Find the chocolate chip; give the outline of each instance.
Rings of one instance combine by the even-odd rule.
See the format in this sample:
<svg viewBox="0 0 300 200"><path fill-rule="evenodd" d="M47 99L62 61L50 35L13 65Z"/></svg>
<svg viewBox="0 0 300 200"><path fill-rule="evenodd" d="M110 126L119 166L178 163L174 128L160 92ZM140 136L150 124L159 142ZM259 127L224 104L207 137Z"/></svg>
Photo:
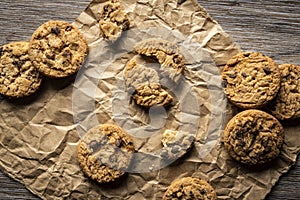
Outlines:
<svg viewBox="0 0 300 200"><path fill-rule="evenodd" d="M56 26L55 26L51 29L51 33L56 34L54 35L59 35L60 33L60 29Z"/></svg>
<svg viewBox="0 0 300 200"><path fill-rule="evenodd" d="M109 5L105 5L103 8L104 11L107 12L109 11Z"/></svg>
<svg viewBox="0 0 300 200"><path fill-rule="evenodd" d="M98 142L94 140L89 144L90 149L94 152L98 151L101 147L102 145Z"/></svg>
<svg viewBox="0 0 300 200"><path fill-rule="evenodd" d="M0 58L2 56L4 51L3 52L3 47L0 47Z"/></svg>
<svg viewBox="0 0 300 200"><path fill-rule="evenodd" d="M76 51L77 51L77 50L79 47L80 46L76 43L73 43L70 45L70 49Z"/></svg>
<svg viewBox="0 0 300 200"><path fill-rule="evenodd" d="M205 195L207 193L206 190L203 189L199 192L203 195Z"/></svg>
<svg viewBox="0 0 300 200"><path fill-rule="evenodd" d="M245 79L247 76L248 75L244 72L242 72L242 75Z"/></svg>
<svg viewBox="0 0 300 200"><path fill-rule="evenodd" d="M181 60L179 56L180 55L175 55L173 58L174 63L176 64L180 64Z"/></svg>
<svg viewBox="0 0 300 200"><path fill-rule="evenodd" d="M67 26L65 30L67 31L71 31L72 30L72 26Z"/></svg>
<svg viewBox="0 0 300 200"><path fill-rule="evenodd" d="M228 82L225 78L222 82L222 87L225 88L227 87L228 83Z"/></svg>
<svg viewBox="0 0 300 200"><path fill-rule="evenodd" d="M231 78L235 79L237 76L236 74L229 74L228 76Z"/></svg>
<svg viewBox="0 0 300 200"><path fill-rule="evenodd" d="M245 58L246 57L249 57L250 55L250 53L244 53Z"/></svg>
<svg viewBox="0 0 300 200"><path fill-rule="evenodd" d="M25 62L24 61L16 60L17 61L13 61L12 64L18 68L21 68L22 66Z"/></svg>
<svg viewBox="0 0 300 200"><path fill-rule="evenodd" d="M271 74L271 70L267 67L263 68L264 71L266 75L267 75Z"/></svg>
<svg viewBox="0 0 300 200"><path fill-rule="evenodd" d="M244 135L242 131L241 130L237 130L235 134L235 139L239 139L244 137Z"/></svg>
<svg viewBox="0 0 300 200"><path fill-rule="evenodd" d="M54 60L55 59L55 55L52 55L46 54L46 57L49 59Z"/></svg>
<svg viewBox="0 0 300 200"><path fill-rule="evenodd" d="M39 40L43 38L40 34L39 34L35 36L35 39Z"/></svg>
<svg viewBox="0 0 300 200"><path fill-rule="evenodd" d="M66 58L66 57L70 57L71 56L71 52L68 50L67 50L63 52L62 56Z"/></svg>

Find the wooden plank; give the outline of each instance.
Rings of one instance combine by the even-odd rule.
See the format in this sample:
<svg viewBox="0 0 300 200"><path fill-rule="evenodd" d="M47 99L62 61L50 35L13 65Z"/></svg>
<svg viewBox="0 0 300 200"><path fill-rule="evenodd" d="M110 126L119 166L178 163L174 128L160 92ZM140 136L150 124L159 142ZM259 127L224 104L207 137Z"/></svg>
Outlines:
<svg viewBox="0 0 300 200"><path fill-rule="evenodd" d="M234 39L244 50L253 50L260 51L269 56L279 63L295 63L300 65L300 0L251 0L198 0L208 11ZM19 40L29 40L33 32L38 26L47 21L56 19L72 22L87 5L89 4L90 0L83 0L79 1L73 0L53 0L49 1L41 0L0 0L0 45ZM274 199L300 199L300 161L299 157L296 164L287 174L285 174L280 180L267 199L271 200ZM22 185L0 172L0 200L23 199L39 199L32 194Z"/></svg>

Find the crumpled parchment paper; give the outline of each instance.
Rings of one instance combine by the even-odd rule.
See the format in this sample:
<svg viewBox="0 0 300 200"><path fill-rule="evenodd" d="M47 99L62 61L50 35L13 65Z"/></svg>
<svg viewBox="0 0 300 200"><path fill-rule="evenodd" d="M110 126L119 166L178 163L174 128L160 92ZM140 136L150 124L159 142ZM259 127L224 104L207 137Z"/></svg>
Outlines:
<svg viewBox="0 0 300 200"><path fill-rule="evenodd" d="M198 177L209 181L216 190L219 199L263 199L282 174L288 170L295 161L300 149L299 136L300 126L285 126L286 137L282 152L278 158L268 165L260 168L247 167L232 160L223 147L220 135L226 123L236 111L226 100L221 90L219 71L230 57L240 51L238 46L232 40L195 0L180 1L146 0L128 0L120 2L129 15L131 26L130 30L125 32L115 44L109 43L101 38L97 21L99 9L104 1L94 0L82 14L73 22L83 33L89 42L90 54L76 78L58 80L46 78L38 94L28 99L16 100L1 99L0 136L0 168L11 177L22 183L31 191L43 199L160 199L168 186L174 179L186 176ZM158 151L161 132L138 135L140 132L134 132L138 123L146 130L148 126L162 130L167 129L178 129L188 124L187 128L192 127L196 134L195 146L186 156L160 169L155 169L156 165L149 168L146 157L144 164L126 174L117 185L100 185L87 178L80 169L76 157L77 143L86 130L97 124L106 122L117 123L133 135L136 149L143 155ZM173 89L167 81L163 81L163 85L175 94L177 100L169 110L162 109L153 113L166 120L162 124L152 116L132 103L124 90L122 79L122 71L126 62L134 55L133 46L135 42L150 37L160 37L174 41L179 44L187 64L181 89ZM197 123L186 123L194 118ZM144 166L147 170L139 171Z"/></svg>

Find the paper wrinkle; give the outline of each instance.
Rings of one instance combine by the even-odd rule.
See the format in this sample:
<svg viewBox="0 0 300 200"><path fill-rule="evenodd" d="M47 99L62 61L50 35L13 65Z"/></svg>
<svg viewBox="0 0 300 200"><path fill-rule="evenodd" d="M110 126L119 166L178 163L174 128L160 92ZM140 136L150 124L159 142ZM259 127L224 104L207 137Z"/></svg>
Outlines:
<svg viewBox="0 0 300 200"><path fill-rule="evenodd" d="M23 106L21 102L13 102L1 98L0 117L0 169L16 180L22 183L31 191L43 199L123 199L138 200L161 199L166 189L173 180L180 177L191 176L202 178L210 182L216 190L219 199L263 199L271 189L282 173L286 172L295 162L297 155L300 151L299 140L300 125L285 127L286 137L282 153L272 164L261 171L246 167L235 162L228 154L222 145L220 134L226 123L236 112L236 108L229 104L223 108L226 99L221 91L222 88L219 75L221 68L229 58L240 51L238 46L206 12L195 0L188 0L178 3L174 0L131 0L121 1L122 6L128 14L131 22L130 30L124 33L117 42L119 46L108 43L101 39L98 23L99 17L98 12L104 0L94 0L84 12L75 20L74 25L80 29L87 39L91 52L86 62L97 71L82 75L82 80L90 79L90 83L98 79L100 75L105 74L106 78L101 79L101 84L88 84L84 81L76 82L72 85L63 84L56 87L54 81L46 80L37 96ZM132 34L132 40L127 41L129 31L137 30L143 31L142 35L149 35L149 28L160 27L164 31L158 32L168 37L181 38L183 42L178 44L186 49L192 48L201 54L188 53L184 49L180 49L186 59L185 81L197 89L193 95L198 98L201 115L199 121L200 125L195 146L187 156L160 170L146 173L128 174L123 178L117 186L103 186L92 181L85 176L79 166L76 155L78 141L82 135L78 135L78 131L84 134L88 125L115 121L110 118L114 112L110 109L113 102L110 98L113 94L111 90L117 82L111 80L122 77L122 67L134 52L127 52L128 46L138 39L144 39ZM151 147L154 151L162 147L157 142L160 132L149 139L135 139L136 149L146 152ZM128 117L140 112L134 119L143 125L149 124L149 116L139 110L133 109L135 104L131 102ZM181 118L176 113L180 107L175 104L174 108L165 113L174 120L167 121L166 126L176 129ZM97 69L98 61L106 50L105 58L113 62L104 62L102 67ZM72 96L79 96L84 105L72 103ZM74 124L73 121L80 121L84 116L95 121L87 121L82 124ZM121 63L116 72L114 69L106 70L112 64ZM99 43L107 45L98 52L93 52ZM186 117L196 117L195 113L187 112ZM219 68L211 67L211 57ZM205 137L200 137L208 130L213 133ZM119 60L115 61L116 52L121 55ZM89 99L91 93L95 94L95 98ZM203 152L205 157L199 156L199 151ZM124 121L120 125L125 126L128 122ZM202 62L192 62L200 58ZM216 121L215 116L224 121ZM212 100L212 96L221 97ZM198 74L201 67L202 76ZM117 95L119 101L123 96ZM97 88L91 92L90 88ZM74 109L81 112L74 113ZM177 97L177 101L183 97ZM70 119L73 114L74 119ZM191 110L188 106L187 111Z"/></svg>

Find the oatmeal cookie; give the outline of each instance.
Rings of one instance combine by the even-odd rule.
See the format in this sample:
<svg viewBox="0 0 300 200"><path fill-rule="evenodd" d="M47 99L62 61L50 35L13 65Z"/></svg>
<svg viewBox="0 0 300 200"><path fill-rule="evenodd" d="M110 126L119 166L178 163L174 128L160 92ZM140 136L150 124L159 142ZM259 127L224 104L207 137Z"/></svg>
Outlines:
<svg viewBox="0 0 300 200"><path fill-rule="evenodd" d="M100 19L99 24L101 33L103 37L104 38L113 41L117 39L121 35L122 31L129 29L130 23L130 22L127 15L124 10L123 10L119 1L117 0L111 0L107 2L106 2L101 9L100 14Z"/></svg>
<svg viewBox="0 0 300 200"><path fill-rule="evenodd" d="M271 113L276 117L281 120L285 120L299 118L300 116L300 66L293 64L281 64L283 65L279 65L279 67L281 74L281 86L277 96L270 106Z"/></svg>
<svg viewBox="0 0 300 200"><path fill-rule="evenodd" d="M184 66L184 60L182 55L181 54L177 45L170 42L166 40L154 38L150 38L142 41L138 43L135 47L136 52L139 54L149 56L156 57L161 66L163 73L167 74L172 80L177 81L179 80L180 76L178 76L182 73Z"/></svg>
<svg viewBox="0 0 300 200"><path fill-rule="evenodd" d="M139 87L138 87L133 95L133 98L137 104L144 107L148 107L148 108L156 105L161 106L167 106L172 103L173 99L173 98L167 91L162 88L160 84L153 83L155 84L149 83L151 84L146 84Z"/></svg>
<svg viewBox="0 0 300 200"><path fill-rule="evenodd" d="M228 123L224 132L223 138L225 147L228 151L231 156L236 160L242 163L250 165L262 164L271 161L279 155L284 139L284 135L283 128L279 121L271 115L265 112L257 110L251 109L242 112L233 117Z"/></svg>
<svg viewBox="0 0 300 200"><path fill-rule="evenodd" d="M168 188L163 197L163 200L215 200L218 198L214 189L210 184L203 180L196 178L190 177L186 177L174 181L171 184Z"/></svg>
<svg viewBox="0 0 300 200"><path fill-rule="evenodd" d="M130 136L119 127L115 125L109 124L103 124L95 127L89 130L81 140L78 145L78 152L77 156L81 167L86 175L92 179L97 181L100 183L105 183L114 181L123 175L128 168L130 164L134 150L133 142Z"/></svg>
<svg viewBox="0 0 300 200"><path fill-rule="evenodd" d="M162 142L163 146L161 155L164 160L168 161L172 161L181 157L185 154L191 149L193 142L195 138L193 135L187 132L181 131L166 130L163 134L161 142Z"/></svg>
<svg viewBox="0 0 300 200"><path fill-rule="evenodd" d="M280 73L277 65L272 59L257 52L252 52L248 53L241 53L232 57L227 63L222 73L223 84L225 93L229 100L234 104L239 107L243 109L260 108L264 106L272 100L276 95L280 87Z"/></svg>
<svg viewBox="0 0 300 200"><path fill-rule="evenodd" d="M41 26L34 32L30 41L29 54L30 58L37 69L43 74L47 76L56 78L65 77L75 74L83 63L87 55L88 51L88 46L84 37L79 30L72 25L67 22L59 21L50 21L45 23Z"/></svg>
<svg viewBox="0 0 300 200"><path fill-rule="evenodd" d="M39 73L33 65L28 55L29 43L27 42L13 42L0 47L0 94L10 97L18 98L28 96L36 92L40 86L42 81L41 75Z"/></svg>

